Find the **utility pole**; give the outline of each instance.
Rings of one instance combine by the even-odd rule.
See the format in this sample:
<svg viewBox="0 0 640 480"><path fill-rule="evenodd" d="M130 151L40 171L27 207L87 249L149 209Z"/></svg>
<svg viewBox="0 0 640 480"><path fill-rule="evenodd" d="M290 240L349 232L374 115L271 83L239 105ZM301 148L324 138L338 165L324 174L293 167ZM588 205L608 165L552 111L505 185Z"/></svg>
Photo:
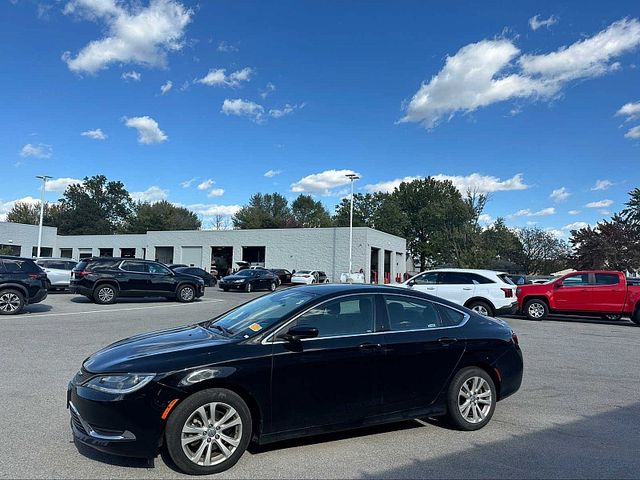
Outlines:
<svg viewBox="0 0 640 480"><path fill-rule="evenodd" d="M353 235L353 216L354 194L354 181L360 178L357 174L347 174L346 177L350 179L351 185L351 193L350 216L349 243L349 275L353 274L352 269L352 257Z"/></svg>
<svg viewBox="0 0 640 480"><path fill-rule="evenodd" d="M40 205L40 212L39 225L38 238L37 253L36 257L40 257L41 253L42 235L43 226L44 206L44 201L46 185L47 180L52 178L51 176L44 175L35 177L42 180L41 194Z"/></svg>

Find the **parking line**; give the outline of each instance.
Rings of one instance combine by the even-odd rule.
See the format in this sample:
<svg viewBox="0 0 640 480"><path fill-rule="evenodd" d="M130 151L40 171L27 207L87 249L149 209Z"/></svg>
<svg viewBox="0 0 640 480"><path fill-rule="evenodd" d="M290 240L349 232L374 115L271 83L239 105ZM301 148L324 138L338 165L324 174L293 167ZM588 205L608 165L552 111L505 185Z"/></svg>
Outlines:
<svg viewBox="0 0 640 480"><path fill-rule="evenodd" d="M54 316L65 315L81 315L95 313L105 313L129 311L141 310L157 308L163 308L182 307L203 304L203 303L224 302L224 300L218 299L211 299L209 300L204 300L197 302L184 304L164 305L155 305L143 307L117 308L111 309L95 310L78 312L58 313L29 314L28 317Z"/></svg>

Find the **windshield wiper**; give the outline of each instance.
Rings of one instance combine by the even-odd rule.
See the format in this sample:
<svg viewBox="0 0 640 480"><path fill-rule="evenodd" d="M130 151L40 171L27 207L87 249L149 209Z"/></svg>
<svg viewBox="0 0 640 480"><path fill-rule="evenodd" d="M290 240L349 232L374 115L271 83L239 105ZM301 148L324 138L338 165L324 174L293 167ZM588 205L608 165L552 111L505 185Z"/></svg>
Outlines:
<svg viewBox="0 0 640 480"><path fill-rule="evenodd" d="M209 328L218 330L225 334L227 336L231 336L233 335L231 331L224 327L216 324L212 324L214 325L210 325Z"/></svg>

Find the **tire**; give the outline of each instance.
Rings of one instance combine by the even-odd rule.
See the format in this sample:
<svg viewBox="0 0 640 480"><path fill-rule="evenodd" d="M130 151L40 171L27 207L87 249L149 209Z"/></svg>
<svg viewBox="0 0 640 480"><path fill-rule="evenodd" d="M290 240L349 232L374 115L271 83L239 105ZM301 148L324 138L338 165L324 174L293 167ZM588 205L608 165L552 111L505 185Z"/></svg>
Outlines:
<svg viewBox="0 0 640 480"><path fill-rule="evenodd" d="M329 279L327 279L329 278L325 279L324 283L326 284L330 283Z"/></svg>
<svg viewBox="0 0 640 480"><path fill-rule="evenodd" d="M108 284L104 284L98 286L94 291L93 296L93 300L98 304L114 304L117 299L117 292L116 288L112 285Z"/></svg>
<svg viewBox="0 0 640 480"><path fill-rule="evenodd" d="M619 314L603 314L605 315L601 315L601 317L603 320L610 321L617 321L621 319L623 315Z"/></svg>
<svg viewBox="0 0 640 480"><path fill-rule="evenodd" d="M176 293L176 298L178 302L185 303L193 302L195 299L196 289L191 285L184 285L179 287Z"/></svg>
<svg viewBox="0 0 640 480"><path fill-rule="evenodd" d="M487 303L482 301L476 300L478 301L473 301L469 303L468 308L481 315L493 317L494 313L493 308Z"/></svg>
<svg viewBox="0 0 640 480"><path fill-rule="evenodd" d="M171 414L166 424L165 437L168 454L181 471L188 474L200 475L220 473L230 468L237 463L249 444L252 434L252 420L250 411L242 398L230 390L214 388L201 391L194 394L182 401ZM220 425L216 425L226 415L232 415ZM183 447L182 440L192 440ZM210 408L215 403L213 417ZM232 424L226 428L223 426Z"/></svg>
<svg viewBox="0 0 640 480"><path fill-rule="evenodd" d="M223 287L223 291L226 292L230 291L229 290L229 288L225 287Z"/></svg>
<svg viewBox="0 0 640 480"><path fill-rule="evenodd" d="M19 313L23 310L25 303L25 299L23 293L17 290L11 289L8 289L0 291L0 315L14 315Z"/></svg>
<svg viewBox="0 0 640 480"><path fill-rule="evenodd" d="M537 321L544 319L549 313L549 309L547 305L543 300L537 299L533 299L526 302L524 308L524 312L528 319L532 320Z"/></svg>
<svg viewBox="0 0 640 480"><path fill-rule="evenodd" d="M494 382L487 372L480 368L474 367L469 367L461 370L454 377L449 387L447 398L448 416L453 426L460 430L468 431L479 430L489 422L494 412L497 399L497 394Z"/></svg>
<svg viewBox="0 0 640 480"><path fill-rule="evenodd" d="M46 280L45 285L45 289L46 287L47 291L51 291L53 290L51 282L48 280Z"/></svg>
<svg viewBox="0 0 640 480"><path fill-rule="evenodd" d="M272 293L273 292L275 291L277 287L276 282L271 282L270 287L269 285L269 289Z"/></svg>
<svg viewBox="0 0 640 480"><path fill-rule="evenodd" d="M640 308L637 308L635 312L631 317L631 319L636 325L640 326Z"/></svg>
<svg viewBox="0 0 640 480"><path fill-rule="evenodd" d="M251 293L252 291L252 286L250 282L248 282L245 287L245 292L247 293Z"/></svg>

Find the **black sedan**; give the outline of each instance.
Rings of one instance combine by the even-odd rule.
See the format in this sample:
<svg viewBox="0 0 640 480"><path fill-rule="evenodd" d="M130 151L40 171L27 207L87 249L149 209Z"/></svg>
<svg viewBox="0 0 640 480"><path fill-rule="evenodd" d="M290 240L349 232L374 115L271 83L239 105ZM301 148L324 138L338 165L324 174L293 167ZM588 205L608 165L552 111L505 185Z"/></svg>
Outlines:
<svg viewBox="0 0 640 480"><path fill-rule="evenodd" d="M224 277L218 283L220 289L226 291L234 289L249 292L260 289L268 289L274 292L279 284L279 278L271 271L264 269L245 269L239 271L235 274Z"/></svg>
<svg viewBox="0 0 640 480"><path fill-rule="evenodd" d="M279 279L279 283L282 284L290 284L291 282L291 278L292 274L289 270L285 269L269 269L270 271L276 275Z"/></svg>
<svg viewBox="0 0 640 480"><path fill-rule="evenodd" d="M197 267L190 267L187 266L183 267L176 267L171 270L178 273L196 276L200 278L204 281L205 286L212 287L216 285L217 279L212 275L208 272L201 268Z"/></svg>
<svg viewBox="0 0 640 480"><path fill-rule="evenodd" d="M260 444L291 438L428 416L447 416L452 424L462 430L477 430L489 423L498 402L519 390L524 364L516 335L506 323L477 314L450 302L415 291L383 286L328 285L299 287L263 296L200 324L145 334L122 340L90 356L70 383L67 398L73 434L78 441L108 453L139 457L154 457L163 445L178 469L191 474L210 474L224 471L236 463L252 440Z"/></svg>

